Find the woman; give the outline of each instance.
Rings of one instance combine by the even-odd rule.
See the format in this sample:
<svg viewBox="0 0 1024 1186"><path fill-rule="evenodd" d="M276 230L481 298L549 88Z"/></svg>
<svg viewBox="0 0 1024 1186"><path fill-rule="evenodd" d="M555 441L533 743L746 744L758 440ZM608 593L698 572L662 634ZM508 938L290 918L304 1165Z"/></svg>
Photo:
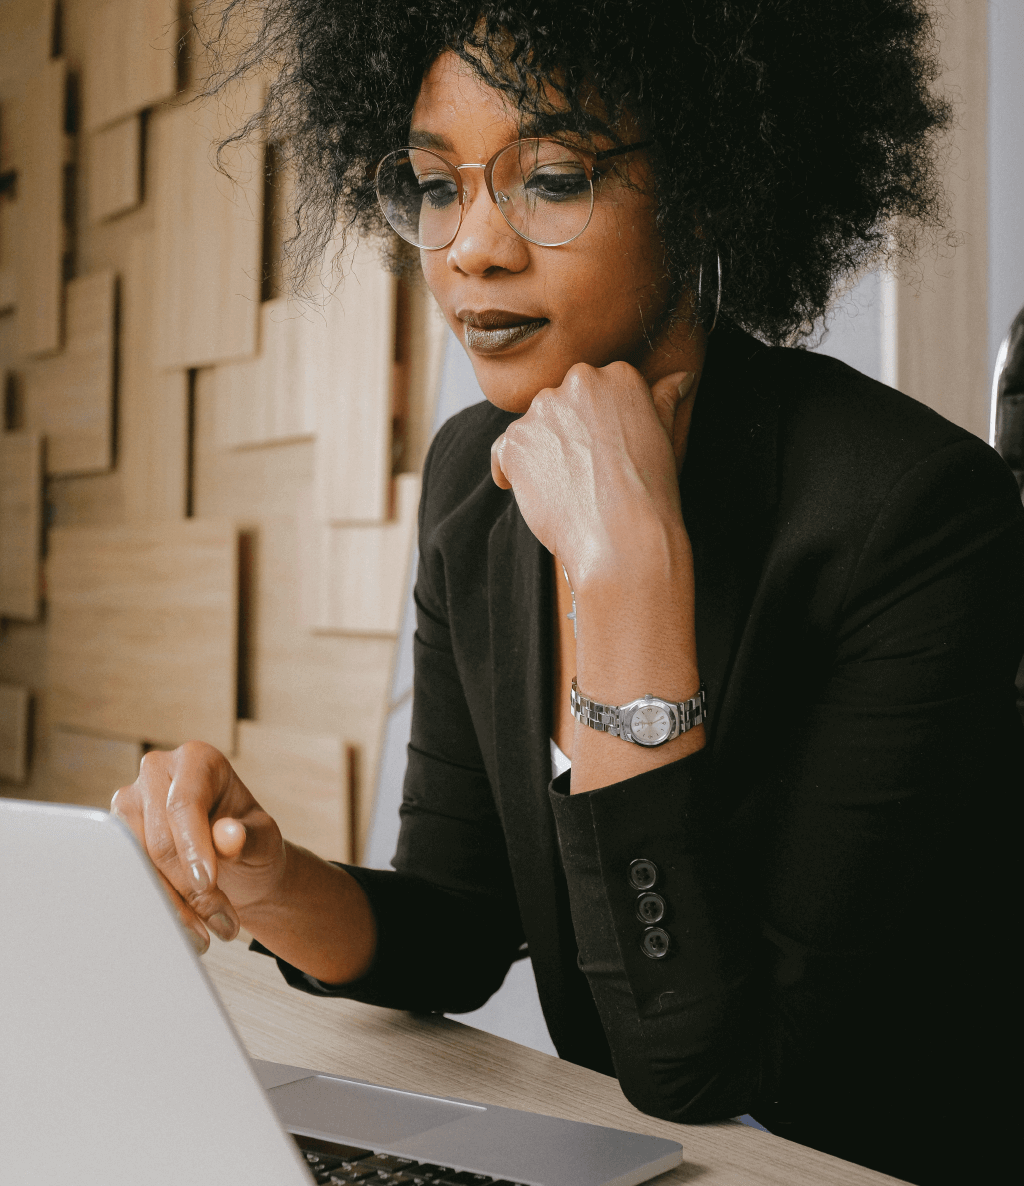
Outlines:
<svg viewBox="0 0 1024 1186"><path fill-rule="evenodd" d="M299 260L313 261L342 213L353 233L387 234L393 260L416 247L425 280L470 357L487 399L441 429L425 466L421 505L414 719L395 872L339 868L287 843L221 754L199 743L147 756L138 780L113 800L149 852L198 947L247 927L297 987L403 1008L459 1012L482 1005L527 943L548 1025L561 1056L616 1076L638 1109L692 1123L749 1112L774 1132L915 1181L939 1181L966 1168L964 1091L978 1089L980 1030L997 1012L989 1001L992 837L984 833L1024 770L1012 682L1024 643L1024 516L1010 474L990 449L921 406L829 359L780 346L821 315L838 276L876 252L893 225L934 215L933 149L948 112L930 93L929 25L917 0L866 0L820 13L818 4L425 5L277 0L238 71L267 59L285 63L263 119L292 145L301 188Z"/></svg>

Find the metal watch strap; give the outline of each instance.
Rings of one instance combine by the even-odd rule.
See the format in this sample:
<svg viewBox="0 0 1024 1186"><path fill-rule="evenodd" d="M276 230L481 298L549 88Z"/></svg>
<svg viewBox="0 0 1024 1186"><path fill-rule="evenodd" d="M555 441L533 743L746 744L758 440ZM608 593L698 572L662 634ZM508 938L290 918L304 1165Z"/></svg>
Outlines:
<svg viewBox="0 0 1024 1186"><path fill-rule="evenodd" d="M576 719L590 728L629 740L624 734L621 724L621 707L603 704L589 698L580 691L574 676L571 687L571 710ZM684 702L662 701L674 710L674 726L666 741L674 738L705 722L707 715L705 690L702 683L698 695ZM661 699L650 696L652 700Z"/></svg>

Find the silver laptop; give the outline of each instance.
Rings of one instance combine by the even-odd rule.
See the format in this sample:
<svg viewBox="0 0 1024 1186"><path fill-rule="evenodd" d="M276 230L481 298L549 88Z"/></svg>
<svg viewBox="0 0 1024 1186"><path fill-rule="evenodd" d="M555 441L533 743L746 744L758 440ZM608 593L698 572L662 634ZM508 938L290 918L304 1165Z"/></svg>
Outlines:
<svg viewBox="0 0 1024 1186"><path fill-rule="evenodd" d="M360 1182L361 1186L487 1186L488 1179L536 1186L632 1186L681 1163L682 1146L669 1140L456 1099L437 1098L248 1058L145 856L126 827L105 812L72 806L0 799L0 1180L11 1185L209 1186L309 1186L310 1181Z"/></svg>

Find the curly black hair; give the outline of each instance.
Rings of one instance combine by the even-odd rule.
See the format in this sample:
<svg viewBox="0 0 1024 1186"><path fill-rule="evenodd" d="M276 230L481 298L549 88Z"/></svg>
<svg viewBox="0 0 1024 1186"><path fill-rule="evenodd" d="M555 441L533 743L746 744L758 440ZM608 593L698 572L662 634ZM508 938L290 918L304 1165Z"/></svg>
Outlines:
<svg viewBox="0 0 1024 1186"><path fill-rule="evenodd" d="M721 314L769 342L796 341L823 315L838 281L888 251L912 251L923 227L938 227L945 212L937 162L950 120L950 103L933 90L939 68L932 20L925 0L534 0L521 4L472 0L206 0L213 20L211 90L254 70L271 72L267 104L240 135L258 128L283 147L294 169L297 191L295 234L289 243L295 276L308 278L338 227L380 239L392 264L400 265L404 250L379 213L372 182L375 164L386 152L407 142L411 113L424 73L441 53L451 49L518 108L524 120L550 112L554 94L570 130L586 135L598 130L614 138L623 112L640 121L657 146L653 152L660 227L671 275L679 288L722 269ZM704 281L702 299L716 301L715 284Z"/></svg>

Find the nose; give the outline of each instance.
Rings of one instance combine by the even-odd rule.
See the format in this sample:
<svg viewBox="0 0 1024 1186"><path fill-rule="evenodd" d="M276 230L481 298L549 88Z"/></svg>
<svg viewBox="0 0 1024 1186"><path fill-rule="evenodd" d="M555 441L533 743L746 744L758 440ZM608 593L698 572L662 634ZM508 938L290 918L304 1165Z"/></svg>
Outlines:
<svg viewBox="0 0 1024 1186"><path fill-rule="evenodd" d="M463 176L465 203L460 227L455 239L447 250L447 267L468 275L485 275L496 269L512 272L521 272L529 263L529 245L507 223L490 197L479 168L471 167L471 171Z"/></svg>

